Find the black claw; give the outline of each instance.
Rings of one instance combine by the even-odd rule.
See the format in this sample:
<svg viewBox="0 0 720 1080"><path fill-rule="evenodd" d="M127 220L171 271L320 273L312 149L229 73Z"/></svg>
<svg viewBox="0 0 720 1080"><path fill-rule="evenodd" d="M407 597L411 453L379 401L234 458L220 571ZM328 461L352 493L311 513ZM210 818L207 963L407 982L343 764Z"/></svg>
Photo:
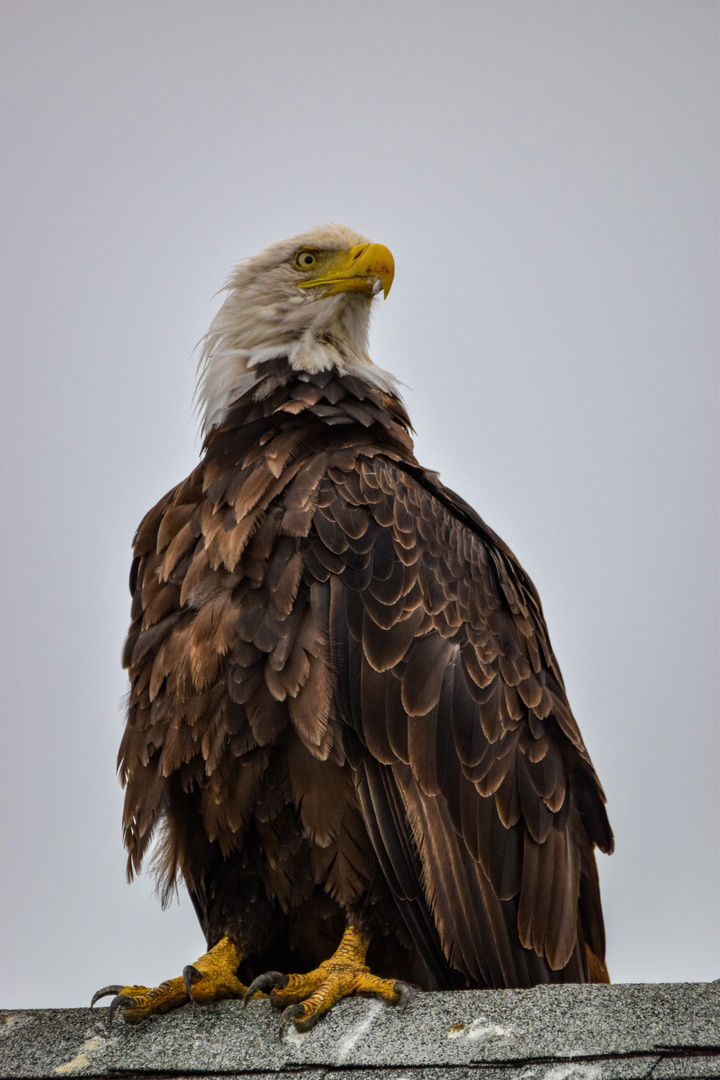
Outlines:
<svg viewBox="0 0 720 1080"><path fill-rule="evenodd" d="M279 1038L281 1043L283 1041L287 1030L293 1022L304 1014L304 1009L302 1003L295 1003L287 1007L281 1014L279 1028ZM317 1017L310 1016L307 1021L307 1027L303 1026L302 1031L308 1030L315 1024Z"/></svg>
<svg viewBox="0 0 720 1080"><path fill-rule="evenodd" d="M254 979L248 987L244 997L244 1007L247 1007L248 1002L251 1000L255 993L260 992L270 993L271 990L284 988L289 983L289 976L279 972L271 971L263 974Z"/></svg>
<svg viewBox="0 0 720 1080"><path fill-rule="evenodd" d="M188 997L192 1002L193 998L192 991L192 986L201 980L204 976L193 965L188 965L183 968L182 975Z"/></svg>
<svg viewBox="0 0 720 1080"><path fill-rule="evenodd" d="M112 1029L113 1018L115 1013L119 1007L133 1006L136 1004L135 999L128 995L118 994L110 1004L108 1014L108 1027Z"/></svg>
<svg viewBox="0 0 720 1080"><path fill-rule="evenodd" d="M106 996L118 994L122 989L122 985L110 985L98 990L93 996L91 1000L90 1007L93 1008L97 1001Z"/></svg>
<svg viewBox="0 0 720 1080"><path fill-rule="evenodd" d="M407 1007L416 996L418 991L412 986L404 982L397 980L394 987L400 996L398 1001L395 1005L396 1008L403 1010Z"/></svg>

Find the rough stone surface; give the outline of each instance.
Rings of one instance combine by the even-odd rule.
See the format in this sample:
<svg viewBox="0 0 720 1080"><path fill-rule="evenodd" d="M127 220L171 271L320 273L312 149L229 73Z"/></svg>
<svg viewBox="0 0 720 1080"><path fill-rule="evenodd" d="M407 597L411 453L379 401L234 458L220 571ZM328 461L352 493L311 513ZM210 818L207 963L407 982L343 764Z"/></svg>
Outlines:
<svg viewBox="0 0 720 1080"><path fill-rule="evenodd" d="M246 1011L235 1000L204 1007L191 1005L138 1027L127 1026L118 1016L111 1032L107 1025L107 1009L0 1011L0 1078L96 1077L253 1078L273 1076L281 1080L319 1080L340 1075L346 1080L464 1080L471 1077L486 1080L591 1080L649 1078L656 1080L720 1077L720 984L696 984L537 987L531 990L479 991L421 994L402 1012L375 1000L353 999L342 1002L312 1031L301 1035L291 1028L280 1042L277 1016L266 1001L252 1002Z"/></svg>

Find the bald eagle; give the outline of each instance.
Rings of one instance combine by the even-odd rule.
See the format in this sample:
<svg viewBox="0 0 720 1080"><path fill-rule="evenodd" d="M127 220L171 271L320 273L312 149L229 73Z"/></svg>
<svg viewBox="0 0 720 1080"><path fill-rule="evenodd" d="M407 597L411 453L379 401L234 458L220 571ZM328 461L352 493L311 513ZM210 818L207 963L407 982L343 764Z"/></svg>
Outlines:
<svg viewBox="0 0 720 1080"><path fill-rule="evenodd" d="M602 790L568 703L535 588L508 547L463 500L418 464L413 452L411 426L393 377L371 362L367 328L374 297L390 289L395 268L389 250L335 224L275 245L237 267L202 348L199 393L206 431L201 463L145 516L136 533L131 577L132 621L123 654L132 686L118 768L125 788L124 833L131 878L155 837L154 863L165 900L183 880L207 940L208 952L160 987L113 986L94 995L117 994L110 1008L133 1023L184 1004L263 994L303 1031L349 993L373 994L395 1004L407 999L409 985L426 989L527 987L540 983L609 981L594 847L609 853L614 845Z"/></svg>

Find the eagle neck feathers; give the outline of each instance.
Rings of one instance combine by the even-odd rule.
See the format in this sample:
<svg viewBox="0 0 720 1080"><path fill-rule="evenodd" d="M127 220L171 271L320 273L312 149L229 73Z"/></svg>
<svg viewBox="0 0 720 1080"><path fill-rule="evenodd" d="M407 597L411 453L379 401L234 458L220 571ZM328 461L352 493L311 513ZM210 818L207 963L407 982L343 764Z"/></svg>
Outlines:
<svg viewBox="0 0 720 1080"><path fill-rule="evenodd" d="M233 289L218 313L202 343L198 369L196 400L204 435L222 422L227 410L252 387L257 394L268 393L272 383L267 382L268 363L273 371L282 360L289 371L309 375L331 372L339 376L349 375L364 382L367 386L401 401L397 379L372 362L368 353L369 305L346 295L329 297L315 302L312 320L296 325L296 313L290 301L254 310L248 315L237 289Z"/></svg>
<svg viewBox="0 0 720 1080"><path fill-rule="evenodd" d="M204 445L209 457L226 456L231 442L240 456L250 451L251 447L262 447L267 458L272 456L271 446L293 434L298 449L308 454L333 446L358 447L365 443L399 461L418 467L414 456L410 421L402 401L396 396L368 383L356 375L341 372L336 368L315 372L296 371L284 357L265 361L256 369L246 373L246 383L233 402L227 406L223 418L207 432Z"/></svg>

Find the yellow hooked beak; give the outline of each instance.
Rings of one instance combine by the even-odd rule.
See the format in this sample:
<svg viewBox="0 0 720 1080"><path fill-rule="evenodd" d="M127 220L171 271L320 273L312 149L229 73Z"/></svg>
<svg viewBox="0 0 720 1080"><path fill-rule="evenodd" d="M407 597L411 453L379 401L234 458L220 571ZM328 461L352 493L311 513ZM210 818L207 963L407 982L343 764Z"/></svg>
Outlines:
<svg viewBox="0 0 720 1080"><path fill-rule="evenodd" d="M345 291L361 291L373 296L382 289L385 298L388 294L394 278L394 261L391 252L383 244L359 244L348 251L331 253L322 259L316 277L298 283L298 287L304 289L323 287L325 296L335 295Z"/></svg>

